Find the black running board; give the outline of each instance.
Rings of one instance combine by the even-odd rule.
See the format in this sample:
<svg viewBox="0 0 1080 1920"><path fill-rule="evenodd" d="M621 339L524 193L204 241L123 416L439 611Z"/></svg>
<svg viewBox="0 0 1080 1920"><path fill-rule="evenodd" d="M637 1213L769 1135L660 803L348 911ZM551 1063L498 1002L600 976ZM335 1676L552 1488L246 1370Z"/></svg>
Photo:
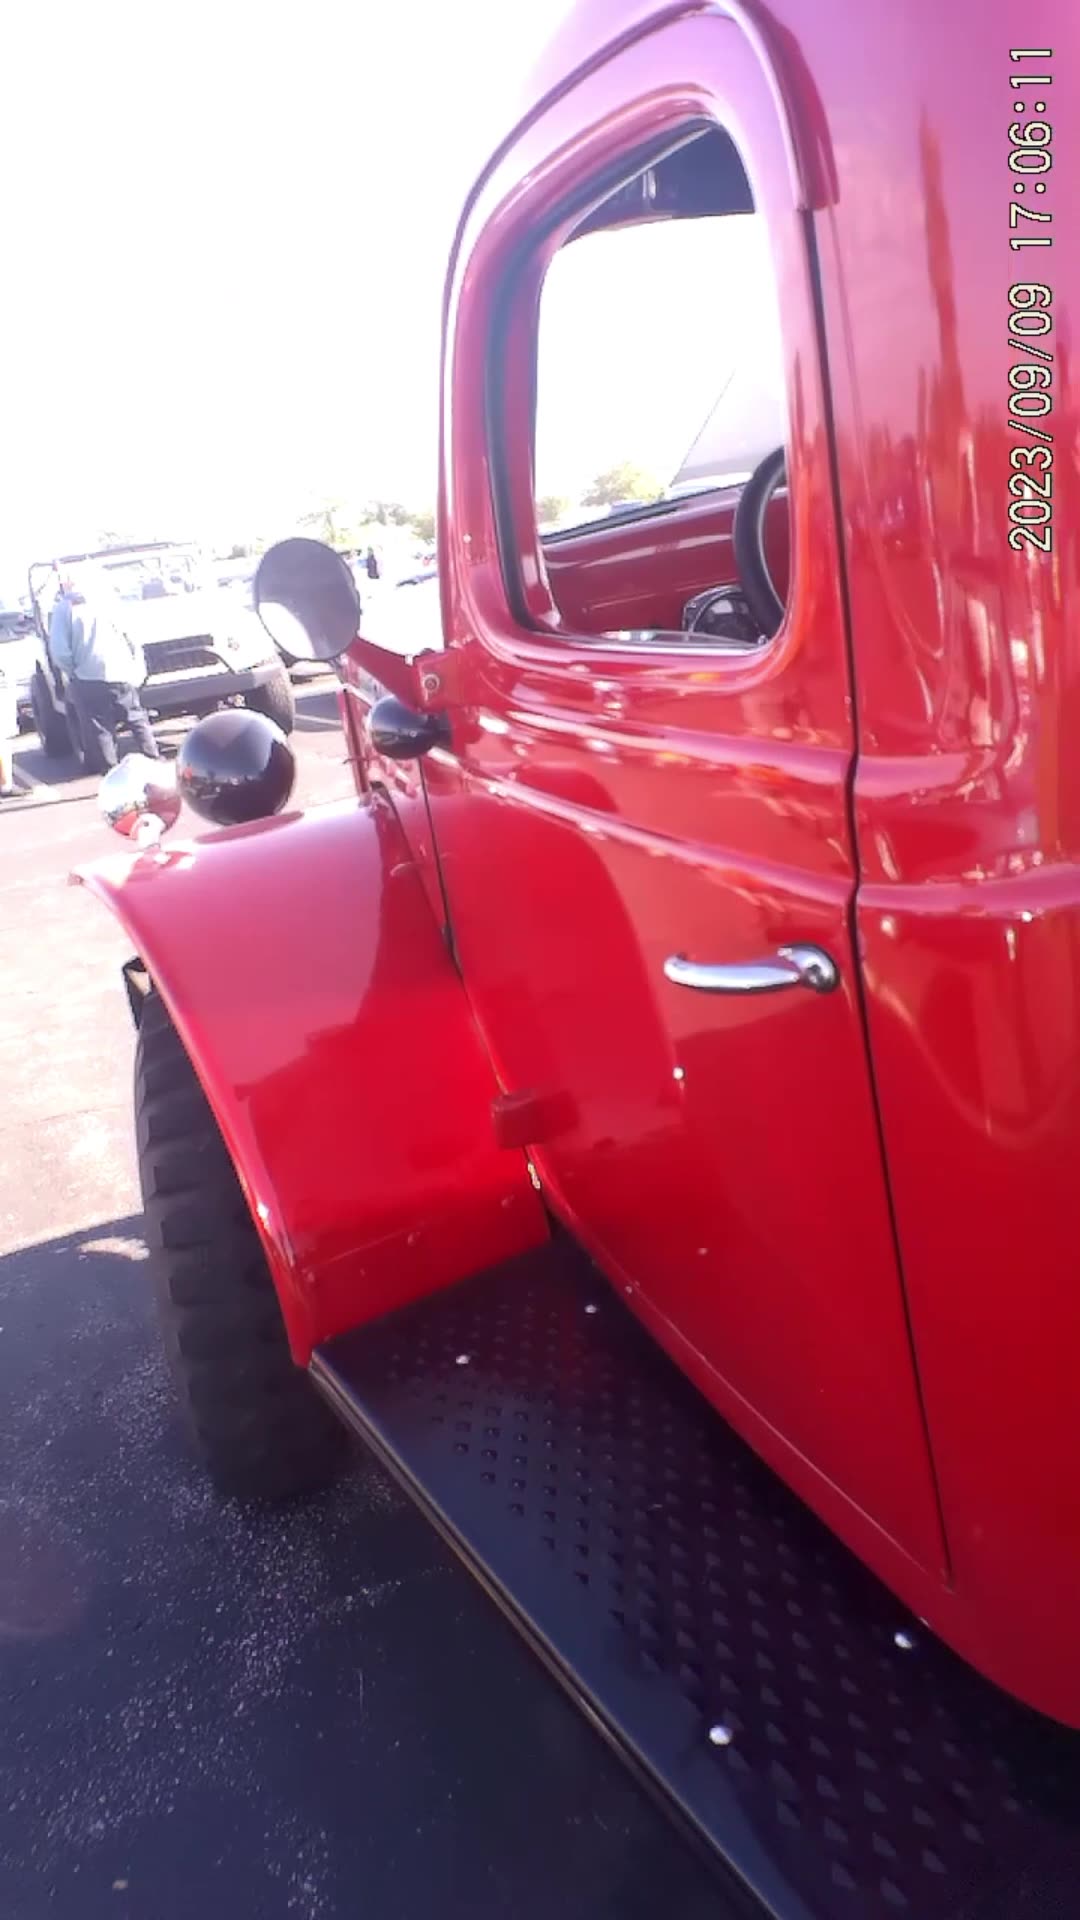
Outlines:
<svg viewBox="0 0 1080 1920"><path fill-rule="evenodd" d="M1062 1920L1080 1909L1080 1737L1050 1726L984 1683L906 1617L894 1599L758 1461L669 1362L574 1247L557 1241L338 1339L316 1352L311 1370L324 1393L405 1486L600 1729L670 1802L736 1877L750 1910L786 1920Z"/></svg>

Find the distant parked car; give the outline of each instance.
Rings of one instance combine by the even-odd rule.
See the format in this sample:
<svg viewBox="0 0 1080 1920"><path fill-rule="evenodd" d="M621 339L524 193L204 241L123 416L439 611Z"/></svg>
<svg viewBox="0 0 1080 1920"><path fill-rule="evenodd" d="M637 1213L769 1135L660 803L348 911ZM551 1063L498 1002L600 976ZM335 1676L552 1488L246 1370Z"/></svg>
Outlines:
<svg viewBox="0 0 1080 1920"><path fill-rule="evenodd" d="M0 665L7 679L14 681L17 712L20 728L25 729L33 725L31 689L36 659L33 617L22 608L0 609Z"/></svg>

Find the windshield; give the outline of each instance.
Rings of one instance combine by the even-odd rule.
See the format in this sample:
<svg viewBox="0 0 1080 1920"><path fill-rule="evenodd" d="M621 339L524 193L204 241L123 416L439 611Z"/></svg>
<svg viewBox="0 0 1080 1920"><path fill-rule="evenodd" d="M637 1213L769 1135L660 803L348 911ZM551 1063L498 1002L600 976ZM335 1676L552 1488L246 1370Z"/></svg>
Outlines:
<svg viewBox="0 0 1080 1920"><path fill-rule="evenodd" d="M205 587L209 582L201 556L191 549L171 548L151 553L119 553L113 556L104 556L72 570L76 584L89 598L102 587L126 602L179 596Z"/></svg>
<svg viewBox="0 0 1080 1920"><path fill-rule="evenodd" d="M760 215L743 213L655 223L585 234L562 248L548 267L540 307L535 454L536 513L541 530L571 527L691 493L744 482L763 457L786 439L786 407L778 306L765 225Z"/></svg>

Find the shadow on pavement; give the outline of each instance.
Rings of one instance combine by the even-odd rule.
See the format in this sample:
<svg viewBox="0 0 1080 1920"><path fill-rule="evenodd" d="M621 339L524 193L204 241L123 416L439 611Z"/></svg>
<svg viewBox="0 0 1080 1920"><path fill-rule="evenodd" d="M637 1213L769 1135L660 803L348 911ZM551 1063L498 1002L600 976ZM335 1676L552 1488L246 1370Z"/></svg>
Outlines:
<svg viewBox="0 0 1080 1920"><path fill-rule="evenodd" d="M647 1920L669 1911L687 1920L723 1920L723 1895L420 1518L363 1459L325 1494L273 1510L219 1500L189 1458L160 1351L139 1220L122 1217L0 1258L0 1802L0 1913L10 1920L104 1920L123 1913L172 1920L231 1914L254 1920L506 1920Z"/></svg>
<svg viewBox="0 0 1080 1920"><path fill-rule="evenodd" d="M309 690L301 686L294 688L296 699L296 731L322 730L331 728L340 731L342 726L337 697L337 682L330 686Z"/></svg>
<svg viewBox="0 0 1080 1920"><path fill-rule="evenodd" d="M35 787L53 790L78 783L81 790L69 797L83 801L96 793L100 775L85 773L72 755L49 757L35 734L21 736L14 744L14 764L17 782L26 792L25 805L33 805L32 795ZM315 685L301 684L296 687L296 731L314 733L342 729L336 694L337 682L322 675ZM155 722L154 732L165 759L173 759L195 720L187 715ZM120 757L133 750L129 739L121 737ZM6 802L0 812L20 811L20 802Z"/></svg>
<svg viewBox="0 0 1080 1920"><path fill-rule="evenodd" d="M46 755L36 735L32 735L24 746L21 739L13 743L14 749L13 757L16 774L39 785L52 786L62 785L87 778L72 755L53 757Z"/></svg>

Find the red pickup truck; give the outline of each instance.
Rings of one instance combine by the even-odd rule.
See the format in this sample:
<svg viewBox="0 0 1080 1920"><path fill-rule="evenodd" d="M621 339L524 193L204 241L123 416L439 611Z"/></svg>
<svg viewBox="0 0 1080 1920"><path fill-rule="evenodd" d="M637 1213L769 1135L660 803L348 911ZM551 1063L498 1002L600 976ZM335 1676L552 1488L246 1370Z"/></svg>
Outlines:
<svg viewBox="0 0 1080 1920"><path fill-rule="evenodd" d="M131 934L139 1155L166 1336L200 1447L223 1488L265 1494L311 1485L340 1457L338 1414L392 1467L565 1684L715 1852L746 1910L794 1920L1006 1920L1076 1913L1080 1871L1080 1292L1080 794L1068 718L1080 709L1080 268L1067 195L1080 173L1080 16L1072 6L823 0L591 0L570 16L463 209L446 280L437 586L442 642L410 657L362 634L345 563L311 541L271 548L256 581L263 621L291 657L337 658L356 800L288 813L288 747L259 715L219 714L196 727L181 756L179 786L220 827L87 874ZM126 813L154 804L128 765Z"/></svg>

